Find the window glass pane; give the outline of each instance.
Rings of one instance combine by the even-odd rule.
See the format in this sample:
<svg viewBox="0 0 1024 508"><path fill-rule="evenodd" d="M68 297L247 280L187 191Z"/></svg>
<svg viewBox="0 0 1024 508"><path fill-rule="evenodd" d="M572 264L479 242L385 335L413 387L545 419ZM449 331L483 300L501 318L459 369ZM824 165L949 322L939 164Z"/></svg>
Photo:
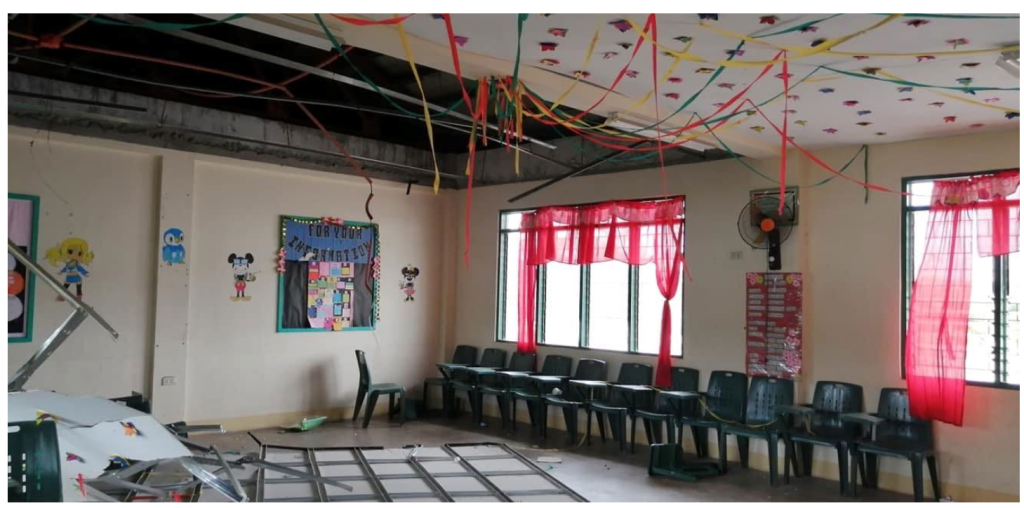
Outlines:
<svg viewBox="0 0 1024 508"><path fill-rule="evenodd" d="M589 339L589 347L593 348L620 351L628 351L629 333L628 319L629 297L629 265L618 261L608 261L590 265Z"/></svg>
<svg viewBox="0 0 1024 508"><path fill-rule="evenodd" d="M578 346L580 333L580 288L581 266L550 262L545 265L546 274L545 287L545 326L543 344L554 345Z"/></svg>
<svg viewBox="0 0 1024 508"><path fill-rule="evenodd" d="M664 299L658 287L656 276L656 268L653 262L639 266L638 283L638 352L645 353L658 354L660 348L661 322ZM682 280L675 296L670 302L672 314L671 319L671 355L678 355L682 353Z"/></svg>
<svg viewBox="0 0 1024 508"><path fill-rule="evenodd" d="M1015 252L1008 256L1009 281L1006 307L1007 317L1006 337L1007 341L1005 353L1006 357L1006 383L1020 385L1019 341L1020 335L1020 306L1022 285L1021 268L1021 252Z"/></svg>
<svg viewBox="0 0 1024 508"><path fill-rule="evenodd" d="M501 229L511 229L518 230L520 226L522 218L523 212L503 212L502 215L502 220Z"/></svg>
<svg viewBox="0 0 1024 508"><path fill-rule="evenodd" d="M499 340L518 341L518 320L519 316L518 307L519 269L520 243L521 233L505 233L506 241L506 264L504 294L504 328L503 333Z"/></svg>
<svg viewBox="0 0 1024 508"><path fill-rule="evenodd" d="M909 197L911 206L929 206L934 185L933 181L918 181L910 184L909 189L909 192L913 195Z"/></svg>
<svg viewBox="0 0 1024 508"><path fill-rule="evenodd" d="M969 310L966 367L966 377L967 381L996 382L994 351L996 346L995 327L995 295L993 289L994 257L979 257L976 247L973 252L971 279L972 283L970 306Z"/></svg>

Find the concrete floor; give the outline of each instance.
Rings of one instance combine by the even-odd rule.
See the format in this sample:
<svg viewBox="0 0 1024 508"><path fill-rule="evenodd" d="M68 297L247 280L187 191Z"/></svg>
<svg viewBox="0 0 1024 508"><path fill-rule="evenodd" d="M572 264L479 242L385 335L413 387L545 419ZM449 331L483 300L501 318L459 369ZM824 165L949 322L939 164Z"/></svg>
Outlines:
<svg viewBox="0 0 1024 508"><path fill-rule="evenodd" d="M281 433L276 429L265 429L251 432L264 444L306 447L370 446L397 447L410 444L436 446L446 443L505 442L533 460L542 455L561 457L561 464L540 464L550 474L593 502L628 501L659 502L755 502L759 501L806 502L839 502L852 500L840 496L838 482L815 478L793 478L790 484L772 488L766 472L742 468L738 463L730 463L728 474L691 483L664 478L652 478L647 475L648 456L647 447L638 445L635 454L619 452L617 444L612 442L604 444L595 436L593 444L568 449L566 433L551 429L546 443L533 433L528 425L520 424L516 435L504 434L497 420L488 420L489 426L484 428L475 427L467 414L458 419L435 417L409 422L402 427L383 418L374 418L368 430L350 422L332 422L307 433ZM195 435L193 441L217 445L220 450L245 453L259 451L256 443L245 431L217 435ZM912 496L879 490L860 489L858 501L912 502Z"/></svg>

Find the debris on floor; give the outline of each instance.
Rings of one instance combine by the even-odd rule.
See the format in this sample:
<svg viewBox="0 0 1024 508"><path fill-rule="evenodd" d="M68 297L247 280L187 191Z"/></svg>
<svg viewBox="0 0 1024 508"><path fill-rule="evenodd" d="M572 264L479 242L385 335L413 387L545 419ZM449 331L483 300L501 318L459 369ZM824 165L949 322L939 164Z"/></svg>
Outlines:
<svg viewBox="0 0 1024 508"><path fill-rule="evenodd" d="M537 462L542 463L561 463L562 461L561 457L547 456L541 456L536 459Z"/></svg>
<svg viewBox="0 0 1024 508"><path fill-rule="evenodd" d="M282 431L299 432L306 432L315 429L325 422L327 416L317 416L313 417L308 417L304 418L299 422L293 425L281 427Z"/></svg>

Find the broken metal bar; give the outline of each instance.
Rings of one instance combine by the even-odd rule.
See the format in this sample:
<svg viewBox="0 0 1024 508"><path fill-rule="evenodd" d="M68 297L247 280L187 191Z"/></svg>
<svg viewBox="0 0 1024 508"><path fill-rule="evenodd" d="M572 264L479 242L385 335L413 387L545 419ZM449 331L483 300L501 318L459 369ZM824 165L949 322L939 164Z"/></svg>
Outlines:
<svg viewBox="0 0 1024 508"><path fill-rule="evenodd" d="M213 445L210 446L217 459L226 473L231 484L243 502L247 501L248 498L231 469L217 448Z"/></svg>
<svg viewBox="0 0 1024 508"><path fill-rule="evenodd" d="M393 500L383 485L380 479L367 460L361 449L355 448L352 453L356 456L360 463L361 468L363 469L375 491L384 502L393 502Z"/></svg>
<svg viewBox="0 0 1024 508"><path fill-rule="evenodd" d="M202 481L204 485L208 485L229 499L235 502L241 502L245 499L234 491L233 487L202 467L196 462L191 459L186 457L178 459L182 466L197 478Z"/></svg>
<svg viewBox="0 0 1024 508"><path fill-rule="evenodd" d="M436 493L436 494L440 496L443 502L455 502L452 497L441 484L437 481L435 476L432 476L419 462L414 451L408 457L409 464Z"/></svg>
<svg viewBox="0 0 1024 508"><path fill-rule="evenodd" d="M513 203L533 194L543 189L569 178L577 176L617 157L626 152L619 152L608 157L602 158L575 169L569 173L553 178L538 185L507 200L508 203ZM628 147L631 149L648 142L646 139L632 144Z"/></svg>
<svg viewBox="0 0 1024 508"><path fill-rule="evenodd" d="M444 444L443 450L458 459L460 464L474 474L477 480L481 482L489 490L495 495L505 502L514 502L509 496L477 469L468 459L460 454L449 444Z"/></svg>
<svg viewBox="0 0 1024 508"><path fill-rule="evenodd" d="M312 481L329 484L343 489L350 492L354 489L352 487L344 483L317 475L308 473L287 467L272 463L262 459L250 459L241 459L240 463L248 463L258 467L272 470Z"/></svg>
<svg viewBox="0 0 1024 508"><path fill-rule="evenodd" d="M315 454L313 449L309 449L307 452L307 461L311 472L317 476L321 476L321 473L316 461ZM318 497L320 502L327 502L327 496L326 489L323 483L316 483L315 485Z"/></svg>

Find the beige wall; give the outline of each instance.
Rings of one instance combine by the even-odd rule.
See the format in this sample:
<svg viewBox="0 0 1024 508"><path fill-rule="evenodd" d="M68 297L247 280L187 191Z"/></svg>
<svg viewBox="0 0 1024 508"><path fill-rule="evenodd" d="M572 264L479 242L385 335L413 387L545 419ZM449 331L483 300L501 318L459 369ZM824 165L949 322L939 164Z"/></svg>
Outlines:
<svg viewBox="0 0 1024 508"><path fill-rule="evenodd" d="M823 187L801 190L800 226L783 246L783 269L805 272L805 321L804 372L796 397L807 403L817 380L843 380L864 385L867 410L875 409L879 388L904 385L900 375L900 254L900 196L873 192L866 205L862 188L838 178ZM668 168L669 193L687 196L686 254L694 278L685 284L684 358L674 363L700 369L703 387L711 370L744 370L744 272L765 270L764 251L752 251L737 235L735 223L749 190L773 186L732 160ZM659 169L579 178L553 186L512 205L505 200L536 184L521 184L475 189L471 219L472 249L470 267L459 266L456 285L455 334L446 341L448 355L457 343L494 346L496 240L498 211L505 209L658 196L661 192ZM941 477L956 500L1019 496L1019 391L972 387L967 390L966 418L962 428L936 424ZM1018 131L870 147L870 182L898 190L901 177L1018 167ZM608 360L609 374L614 376L623 360L656 363L656 357L541 347L540 354L564 354ZM829 174L791 153L791 182L813 183ZM884 485L902 490L909 489L909 466L892 461L883 461ZM835 455L819 449L815 474L836 477ZM836 169L849 160L856 149L825 150L817 154ZM777 175L778 160L754 162L763 173ZM848 171L856 178L863 177L859 162ZM742 260L730 260L729 251L744 251ZM765 443L754 445L753 453L766 453ZM462 227L463 210L452 227Z"/></svg>

